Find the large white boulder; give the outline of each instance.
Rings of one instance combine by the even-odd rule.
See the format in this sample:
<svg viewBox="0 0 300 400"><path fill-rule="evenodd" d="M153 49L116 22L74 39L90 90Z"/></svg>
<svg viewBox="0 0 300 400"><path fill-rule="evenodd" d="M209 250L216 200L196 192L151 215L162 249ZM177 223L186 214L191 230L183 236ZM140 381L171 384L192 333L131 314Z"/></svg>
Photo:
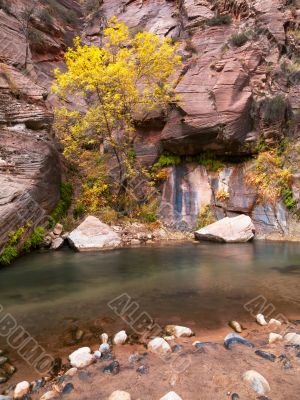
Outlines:
<svg viewBox="0 0 300 400"><path fill-rule="evenodd" d="M253 238L255 233L255 228L250 217L242 214L236 217L230 218L226 217L212 224L200 229L195 232L195 238L199 240L206 240L220 242L226 242L230 243L241 242L247 242Z"/></svg>
<svg viewBox="0 0 300 400"><path fill-rule="evenodd" d="M69 234L68 239L70 245L79 251L98 251L108 249L112 249L121 246L121 239L120 235L116 232L109 226L103 223L97 218L93 216L88 216L78 227Z"/></svg>

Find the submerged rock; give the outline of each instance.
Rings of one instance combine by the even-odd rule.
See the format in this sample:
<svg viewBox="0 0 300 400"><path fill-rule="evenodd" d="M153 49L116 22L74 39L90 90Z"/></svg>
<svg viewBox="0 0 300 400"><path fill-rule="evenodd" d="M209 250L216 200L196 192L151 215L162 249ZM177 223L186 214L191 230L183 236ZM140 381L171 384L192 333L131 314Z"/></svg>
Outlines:
<svg viewBox="0 0 300 400"><path fill-rule="evenodd" d="M112 249L121 246L121 236L116 232L112 228L106 224L102 223L99 219L93 216L88 216L78 227L69 234L68 239L70 245L79 251L98 251L106 249Z"/></svg>
<svg viewBox="0 0 300 400"><path fill-rule="evenodd" d="M0 356L0 366L1 366L7 362L8 360L8 358L3 356Z"/></svg>
<svg viewBox="0 0 300 400"><path fill-rule="evenodd" d="M108 400L131 400L131 396L128 392L117 390L118 391L114 391L110 396Z"/></svg>
<svg viewBox="0 0 300 400"><path fill-rule="evenodd" d="M152 339L148 344L148 348L151 352L159 354L164 354L172 351L170 346L167 341L166 341L162 338L157 337L157 338Z"/></svg>
<svg viewBox="0 0 300 400"><path fill-rule="evenodd" d="M231 396L231 400L239 400L240 398L238 394L237 393L233 393Z"/></svg>
<svg viewBox="0 0 300 400"><path fill-rule="evenodd" d="M272 362L274 362L276 360L276 356L274 354L264 351L260 350L256 350L255 353L257 355L263 358Z"/></svg>
<svg viewBox="0 0 300 400"><path fill-rule="evenodd" d="M250 342L246 339L236 333L229 333L224 339L224 345L226 349L231 349L234 344L239 344L244 345L248 347L254 347L254 344Z"/></svg>
<svg viewBox="0 0 300 400"><path fill-rule="evenodd" d="M220 242L236 243L237 242L247 242L254 238L255 228L250 217L243 214L232 218L226 217L195 232L195 238L199 240L206 240Z"/></svg>
<svg viewBox="0 0 300 400"><path fill-rule="evenodd" d="M162 400L182 400L182 399L178 394L173 391L171 391L166 394L166 395L159 399Z"/></svg>
<svg viewBox="0 0 300 400"><path fill-rule="evenodd" d="M91 354L91 349L88 347L83 347L73 352L69 357L72 367L74 367L79 369L84 368L90 365L95 361L95 357Z"/></svg>
<svg viewBox="0 0 300 400"><path fill-rule="evenodd" d="M243 375L243 381L249 384L252 389L260 395L264 395L270 391L270 387L268 381L259 373L254 370L248 370L250 371L246 371Z"/></svg>
<svg viewBox="0 0 300 400"><path fill-rule="evenodd" d="M173 335L178 338L181 337L189 337L193 335L193 331L189 328L183 326L171 325L167 325L165 328L166 333L169 335Z"/></svg>
<svg viewBox="0 0 300 400"><path fill-rule="evenodd" d="M267 323L263 314L258 314L256 317L256 321L259 325L264 326L268 325L267 324Z"/></svg>
<svg viewBox="0 0 300 400"><path fill-rule="evenodd" d="M22 397L27 395L29 391L30 387L30 386L29 382L25 381L21 381L23 382L18 383L15 388L14 393L14 398L17 399L22 399Z"/></svg>

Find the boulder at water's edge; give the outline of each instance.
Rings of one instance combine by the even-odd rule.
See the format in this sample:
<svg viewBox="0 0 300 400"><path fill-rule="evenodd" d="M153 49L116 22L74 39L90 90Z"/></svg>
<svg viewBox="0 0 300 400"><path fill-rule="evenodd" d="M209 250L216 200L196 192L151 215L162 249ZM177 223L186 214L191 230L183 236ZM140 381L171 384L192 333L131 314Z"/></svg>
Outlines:
<svg viewBox="0 0 300 400"><path fill-rule="evenodd" d="M116 232L109 226L103 223L97 218L93 216L88 216L78 227L69 234L68 239L69 242L72 247L79 251L97 251L116 248L121 246L121 239L120 235Z"/></svg>
<svg viewBox="0 0 300 400"><path fill-rule="evenodd" d="M219 242L237 243L238 242L246 242L253 239L255 232L255 228L250 217L243 214L236 217L231 218L227 217L222 219L195 232L195 238L199 240L205 240Z"/></svg>

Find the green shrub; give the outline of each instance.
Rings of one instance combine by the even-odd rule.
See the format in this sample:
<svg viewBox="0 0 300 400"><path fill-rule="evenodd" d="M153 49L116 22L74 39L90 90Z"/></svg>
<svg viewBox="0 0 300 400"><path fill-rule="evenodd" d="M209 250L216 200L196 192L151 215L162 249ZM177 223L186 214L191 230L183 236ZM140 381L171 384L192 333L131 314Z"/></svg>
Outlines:
<svg viewBox="0 0 300 400"><path fill-rule="evenodd" d="M65 22L70 23L74 22L77 18L77 13L72 10L68 9L57 1L58 0L44 0L44 4L48 5L49 7L49 11L53 16L57 16L63 19Z"/></svg>
<svg viewBox="0 0 300 400"><path fill-rule="evenodd" d="M203 206L202 206L199 212L196 224L196 228L199 229L200 229L213 223L216 221L212 211L210 205L205 205Z"/></svg>
<svg viewBox="0 0 300 400"><path fill-rule="evenodd" d="M284 120L285 113L286 109L286 102L285 98L281 95L278 95L274 97L266 100L264 110L264 120L268 123L273 123L275 122Z"/></svg>
<svg viewBox="0 0 300 400"><path fill-rule="evenodd" d="M23 226L25 227L21 227L15 231L11 232L9 235L9 239L2 252L0 256L0 265L7 265L11 263L18 255L18 248L17 246L21 239L25 231L25 229L27 225Z"/></svg>
<svg viewBox="0 0 300 400"><path fill-rule="evenodd" d="M233 45L237 47L241 47L243 45L248 41L248 37L246 33L241 33L239 34L233 34L230 39L230 43Z"/></svg>
<svg viewBox="0 0 300 400"><path fill-rule="evenodd" d="M292 189L288 188L286 188L282 190L281 195L284 203L287 208L287 209L291 210L295 209L296 205L297 205L297 201L293 198L293 193Z"/></svg>
<svg viewBox="0 0 300 400"><path fill-rule="evenodd" d="M44 9L39 12L39 17L42 22L48 26L51 26L53 22L52 16L47 8Z"/></svg>
<svg viewBox="0 0 300 400"><path fill-rule="evenodd" d="M156 199L154 200L149 202L141 205L138 207L137 216L138 219L146 223L152 223L157 221L158 219L158 203Z"/></svg>
<svg viewBox="0 0 300 400"><path fill-rule="evenodd" d="M1 255L0 256L0 264L3 265L9 265L18 255L18 251L16 246L8 245L6 245Z"/></svg>
<svg viewBox="0 0 300 400"><path fill-rule="evenodd" d="M216 172L224 168L224 164L219 160L217 158L215 154L210 152L206 152L196 156L196 161L201 165L205 166L208 170L212 172Z"/></svg>
<svg viewBox="0 0 300 400"><path fill-rule="evenodd" d="M49 223L50 227L52 227L64 217L68 210L71 204L72 195L73 193L73 189L72 184L62 182L60 188L60 199L51 215L51 217Z"/></svg>
<svg viewBox="0 0 300 400"><path fill-rule="evenodd" d="M27 252L31 250L31 249L35 249L39 247L41 244L46 233L45 229L43 227L39 226L35 228L29 239L28 238L24 244L23 249L23 250Z"/></svg>
<svg viewBox="0 0 300 400"><path fill-rule="evenodd" d="M99 11L100 8L102 3L103 3L103 0L85 0L84 3L84 9L86 13L91 13L97 11Z"/></svg>
<svg viewBox="0 0 300 400"><path fill-rule="evenodd" d="M86 209L84 205L80 202L78 202L74 208L73 211L73 215L74 219L78 219L82 218L86 211Z"/></svg>
<svg viewBox="0 0 300 400"><path fill-rule="evenodd" d="M33 27L30 27L28 31L28 38L31 44L36 45L41 44L39 43L43 42L44 37L42 33L37 29Z"/></svg>
<svg viewBox="0 0 300 400"><path fill-rule="evenodd" d="M155 163L154 168L162 168L168 166L179 165L181 162L182 161L180 156L168 153L163 153L160 157L158 161Z"/></svg>
<svg viewBox="0 0 300 400"><path fill-rule="evenodd" d="M208 26L228 25L231 23L231 19L229 15L217 15L205 21Z"/></svg>

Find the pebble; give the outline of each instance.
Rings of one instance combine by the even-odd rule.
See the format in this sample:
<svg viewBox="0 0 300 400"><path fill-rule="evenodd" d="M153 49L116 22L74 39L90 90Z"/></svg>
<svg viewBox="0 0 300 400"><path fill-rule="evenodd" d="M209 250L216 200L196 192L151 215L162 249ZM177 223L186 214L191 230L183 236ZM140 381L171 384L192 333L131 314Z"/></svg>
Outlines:
<svg viewBox="0 0 300 400"><path fill-rule="evenodd" d="M22 399L22 397L28 394L30 387L30 386L29 382L25 381L21 381L23 382L18 383L15 388L14 393L14 398L17 399Z"/></svg>
<svg viewBox="0 0 300 400"><path fill-rule="evenodd" d="M183 326L171 325L167 325L165 328L165 330L168 335L172 335L178 338L183 337L190 337L194 335L193 331L189 328Z"/></svg>
<svg viewBox="0 0 300 400"><path fill-rule="evenodd" d="M182 345L178 344L174 345L172 348L172 352L176 352L174 353L181 351L184 347Z"/></svg>
<svg viewBox="0 0 300 400"><path fill-rule="evenodd" d="M39 379L31 383L31 387L32 387L31 391L35 393L36 392L42 388L46 383L44 378L40 378L42 379Z"/></svg>
<svg viewBox="0 0 300 400"><path fill-rule="evenodd" d="M166 395L159 399L162 400L182 400L182 398L177 394L173 391L171 391L166 394Z"/></svg>
<svg viewBox="0 0 300 400"><path fill-rule="evenodd" d="M217 343L211 342L204 342L196 341L192 344L197 348L195 349L204 349L206 347L216 347L217 345Z"/></svg>
<svg viewBox="0 0 300 400"><path fill-rule="evenodd" d="M281 321L277 320L272 318L271 320L270 318L269 325L281 326L282 325Z"/></svg>
<svg viewBox="0 0 300 400"><path fill-rule="evenodd" d="M99 351L102 353L106 353L110 351L110 347L108 343L102 343L99 348Z"/></svg>
<svg viewBox="0 0 300 400"><path fill-rule="evenodd" d="M2 384L6 382L7 382L8 378L6 374L5 373L0 371L0 384Z"/></svg>
<svg viewBox="0 0 300 400"><path fill-rule="evenodd" d="M288 333L284 336L284 340L293 345L300 345L300 335L296 333Z"/></svg>
<svg viewBox="0 0 300 400"><path fill-rule="evenodd" d="M113 341L113 343L116 345L120 345L125 343L127 339L128 336L127 335L125 330L123 330L119 332L114 336Z"/></svg>
<svg viewBox="0 0 300 400"><path fill-rule="evenodd" d="M257 355L263 358L272 362L274 362L276 360L276 356L274 354L264 351L260 350L256 350L255 353Z"/></svg>
<svg viewBox="0 0 300 400"><path fill-rule="evenodd" d="M149 355L147 354L149 353L145 352L143 353L135 353L130 355L128 359L129 363L134 363L142 360Z"/></svg>
<svg viewBox="0 0 300 400"><path fill-rule="evenodd" d="M147 374L148 372L148 368L146 366L142 365L143 366L138 367L136 371L138 373L142 375Z"/></svg>
<svg viewBox="0 0 300 400"><path fill-rule="evenodd" d="M66 371L65 376L74 377L76 374L78 370L77 368L74 367L70 368L70 369Z"/></svg>
<svg viewBox="0 0 300 400"><path fill-rule="evenodd" d="M149 350L154 353L159 354L165 354L172 351L170 346L169 343L162 338L157 337L153 339L148 343L148 350Z"/></svg>
<svg viewBox="0 0 300 400"><path fill-rule="evenodd" d="M12 375L16 372L17 368L16 370L16 367L7 362L7 363L4 364L3 367L4 370L7 374Z"/></svg>
<svg viewBox="0 0 300 400"><path fill-rule="evenodd" d="M72 383L68 383L63 387L62 392L63 395L71 393L71 391L75 390L74 389L74 385Z"/></svg>
<svg viewBox="0 0 300 400"><path fill-rule="evenodd" d="M111 374L115 375L119 373L120 371L120 365L118 361L116 360L109 364L108 366L104 367L103 372L107 374Z"/></svg>
<svg viewBox="0 0 300 400"><path fill-rule="evenodd" d="M246 339L236 333L229 333L224 339L224 345L226 349L231 349L234 344L240 344L244 345L248 347L254 347L254 344L250 342Z"/></svg>
<svg viewBox="0 0 300 400"><path fill-rule="evenodd" d="M259 325L263 326L267 325L267 323L263 314L258 314L256 317L256 321Z"/></svg>
<svg viewBox="0 0 300 400"><path fill-rule="evenodd" d="M291 323L297 326L300 325L300 320L290 320Z"/></svg>
<svg viewBox="0 0 300 400"><path fill-rule="evenodd" d="M239 400L240 398L238 394L237 393L233 393L231 396L231 400Z"/></svg>
<svg viewBox="0 0 300 400"><path fill-rule="evenodd" d="M1 366L7 362L8 360L8 358L3 356L0 356L0 366Z"/></svg>
<svg viewBox="0 0 300 400"><path fill-rule="evenodd" d="M58 223L57 223L54 228L53 231L54 234L57 235L61 235L61 234L63 230L63 225L62 225Z"/></svg>
<svg viewBox="0 0 300 400"><path fill-rule="evenodd" d="M260 395L264 395L268 392L270 391L270 387L268 381L259 373L253 370L247 370L243 375L243 381L249 384L252 389Z"/></svg>
<svg viewBox="0 0 300 400"><path fill-rule="evenodd" d="M104 334L101 334L101 337L100 335L102 343L108 343L108 338L109 338L107 334L106 333L102 333Z"/></svg>
<svg viewBox="0 0 300 400"><path fill-rule="evenodd" d="M240 324L238 323L240 322L234 321L230 321L228 324L231 328L235 330L235 332L240 333L242 332L242 328Z"/></svg>
<svg viewBox="0 0 300 400"><path fill-rule="evenodd" d="M289 359L285 354L281 354L279 357L279 360L283 362L283 365L284 369L292 369L293 367Z"/></svg>
<svg viewBox="0 0 300 400"><path fill-rule="evenodd" d="M124 391L116 390L118 391L115 391L110 395L109 400L131 400L131 397L129 393Z"/></svg>
<svg viewBox="0 0 300 400"><path fill-rule="evenodd" d="M101 352L98 350L94 352L94 355L96 359L100 359L101 357Z"/></svg>
<svg viewBox="0 0 300 400"><path fill-rule="evenodd" d="M58 237L53 240L52 240L50 248L53 250L57 250L61 248L62 247L64 243L64 239L60 237Z"/></svg>
<svg viewBox="0 0 300 400"><path fill-rule="evenodd" d="M52 390L47 392L39 399L42 400L47 400L58 399L60 396L58 392L54 390Z"/></svg>
<svg viewBox="0 0 300 400"><path fill-rule="evenodd" d="M70 354L69 357L72 367L79 368L84 368L90 365L95 361L95 357L91 354L91 349L88 347L83 347L79 349Z"/></svg>
<svg viewBox="0 0 300 400"><path fill-rule="evenodd" d="M269 344L275 343L279 341L282 341L283 340L283 336L279 334L275 333L270 333L269 336Z"/></svg>

